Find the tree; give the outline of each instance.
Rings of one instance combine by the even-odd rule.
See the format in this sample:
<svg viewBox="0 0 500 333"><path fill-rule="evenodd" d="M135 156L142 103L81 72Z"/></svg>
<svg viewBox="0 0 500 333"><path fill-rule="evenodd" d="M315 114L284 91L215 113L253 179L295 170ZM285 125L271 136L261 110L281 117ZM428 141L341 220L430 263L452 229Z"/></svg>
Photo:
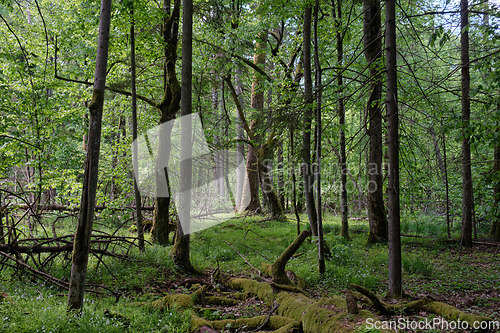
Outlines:
<svg viewBox="0 0 500 333"><path fill-rule="evenodd" d="M338 68L337 77L337 84L339 92L338 100L339 130L340 159L341 173L341 198L340 202L341 210L341 234L344 239L349 240L348 221L348 217L349 213L348 209L347 176L348 171L347 166L345 129L346 125L345 120L345 108L343 86L343 45L344 33L342 33L342 1L336 0L337 14L335 10L335 1L332 1L332 15L337 21L337 31L336 35L337 45L337 64Z"/></svg>
<svg viewBox="0 0 500 333"><path fill-rule="evenodd" d="M134 10L133 8L134 4L132 1L130 13L131 17L130 36L130 51L131 73L131 82L132 104L132 138L135 142L137 138L137 103L136 80L136 68L135 45L135 27ZM137 182L134 176L134 194L136 210L136 218L137 234L140 251L144 250L144 236L143 232L141 195L137 185ZM133 155L133 158L137 159L137 152L136 150ZM136 145L133 145L133 149L138 150ZM137 160L132 161L137 166Z"/></svg>
<svg viewBox="0 0 500 333"><path fill-rule="evenodd" d="M383 193L383 177L382 158L383 154L382 137L382 112L381 105L382 81L382 66L381 62L382 52L381 29L381 12L379 0L364 0L363 4L364 14L364 53L370 69L370 93L367 104L368 124L367 133L369 137L369 149L368 172L369 176L368 199L368 214L370 231L368 241L370 243L383 241L387 241L387 218L384 204Z"/></svg>
<svg viewBox="0 0 500 333"><path fill-rule="evenodd" d="M495 239L500 240L500 211L499 213L500 207L500 144L496 144L494 150L494 163L493 172L495 173L494 178L495 176L494 185L494 193L493 191L494 199L494 208L496 211L493 216L493 221L492 226L490 231L490 235ZM497 129L496 133L500 133L500 129Z"/></svg>
<svg viewBox="0 0 500 333"><path fill-rule="evenodd" d="M322 83L322 70L319 55L318 25L320 5L318 0L315 1L314 19L314 54L316 70L316 169L317 205L317 223L318 245L318 267L320 275L325 273L325 249L323 233L322 210L321 176L322 146L321 142L323 129L322 124L322 92L323 88Z"/></svg>
<svg viewBox="0 0 500 333"><path fill-rule="evenodd" d="M400 221L399 176L399 118L397 92L397 75L396 58L397 54L396 41L396 29L395 0L387 0L385 5L386 19L386 74L387 78L386 83L387 87L386 98L386 102L388 125L388 167L389 171L388 178L388 197L389 257L389 296L395 298L401 298L402 294L401 249Z"/></svg>
<svg viewBox="0 0 500 333"><path fill-rule="evenodd" d="M182 44L182 75L181 82L182 86L181 93L181 139L183 143L181 147L180 184L179 203L179 218L172 251L172 257L175 264L184 271L189 272L195 272L190 260L190 241L189 228L191 201L192 163L191 159L192 141L191 135L192 125L190 115L192 112L192 51L193 29L193 4L192 0L183 0L183 21ZM181 221L185 221L185 230L182 229Z"/></svg>
<svg viewBox="0 0 500 333"><path fill-rule="evenodd" d="M303 53L304 83L305 88L304 97L305 106L304 117L303 138L302 157L302 171L304 186L304 192L306 201L306 205L312 236L318 236L317 215L314 199L313 188L313 172L311 162L311 127L313 112L312 78L311 63L311 33L312 11L312 5L307 5L304 12L303 33Z"/></svg>
<svg viewBox="0 0 500 333"><path fill-rule="evenodd" d="M470 126L470 99L469 94L470 90L469 37L468 0L460 0L461 34L460 42L461 48L461 80L462 92L461 96L462 114L462 202L462 226L461 241L463 246L468 248L472 247L473 207L474 202L473 195L473 189L471 165L470 134L471 127Z"/></svg>
<svg viewBox="0 0 500 333"><path fill-rule="evenodd" d="M92 100L89 106L90 119L88 139L88 146L85 164L84 179L79 219L74 239L70 284L68 295L68 306L69 310L77 310L82 308L84 298L85 284L91 235L93 223L98 176L101 134L102 118L106 81L109 41L109 36L111 16L111 0L101 0L101 9L99 25L99 36L97 48L96 66L94 78L94 84Z"/></svg>
<svg viewBox="0 0 500 333"><path fill-rule="evenodd" d="M164 0L163 5L164 19L163 17L162 34L164 46L163 53L164 53L163 76L163 94L161 102L155 106L161 111L160 124L173 120L180 108L181 88L177 79L176 70L178 35L178 30L180 10L180 0L174 0L174 6L171 12L169 0ZM154 214L153 223L152 236L153 240L162 245L167 245L169 242L169 211L171 200L170 196L157 196ZM165 135L160 141L158 148L158 161L164 161L168 158L163 158L161 154L168 154L170 138L168 133L164 133ZM166 184L168 188L168 173L164 165L158 165L156 184Z"/></svg>

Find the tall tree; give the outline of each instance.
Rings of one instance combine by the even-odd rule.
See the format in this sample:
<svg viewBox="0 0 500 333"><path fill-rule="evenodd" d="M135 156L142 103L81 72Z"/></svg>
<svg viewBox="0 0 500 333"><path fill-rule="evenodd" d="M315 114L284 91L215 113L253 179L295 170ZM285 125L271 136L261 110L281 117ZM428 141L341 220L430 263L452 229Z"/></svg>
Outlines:
<svg viewBox="0 0 500 333"><path fill-rule="evenodd" d="M389 244L389 288L388 293L390 297L397 298L401 298L402 294L401 251L400 219L399 154L399 118L397 92L397 75L396 58L397 54L396 41L396 29L395 0L388 0L385 2L386 24L386 83L387 88L386 95L386 102L388 125L388 168L389 172L388 177L388 216L389 232L388 236Z"/></svg>
<svg viewBox="0 0 500 333"><path fill-rule="evenodd" d="M253 145L249 145L247 151L247 174L244 182L248 182L250 198L250 202L246 209L252 212L261 212L262 210L259 195L259 184L258 161L258 157L255 151L255 146L259 143L254 141ZM252 83L251 94L251 108L261 114L264 109L264 94L263 79L259 73L255 72ZM260 32L257 39L253 61L256 66L263 67L266 61L266 52L267 32ZM259 125L256 119L250 122L250 129L256 134ZM254 136L256 141L260 141L260 137L258 134Z"/></svg>
<svg viewBox="0 0 500 333"><path fill-rule="evenodd" d="M240 117L239 113L237 113L237 149L237 158L236 162L238 166L245 161L244 160L245 148L243 142L240 141L244 139L244 131L242 121ZM246 172L242 172L239 167L237 170L236 199L236 205L235 210L239 212L241 203L244 183L245 177ZM244 108L243 83L241 78L242 72L241 68L237 68L236 71L235 76L236 92L238 95L239 102L242 108Z"/></svg>
<svg viewBox="0 0 500 333"><path fill-rule="evenodd" d="M135 33L134 4L132 1L130 13L131 17L130 36L130 50L131 72L131 83L132 105L132 140L137 140L137 102L136 79L136 67L135 44ZM142 251L144 250L144 240L143 227L142 210L141 195L135 177L134 178L134 194L136 210L136 219L137 233L139 249ZM132 154L134 159L133 164L138 166L137 155L137 151ZM136 145L133 145L133 149L138 150Z"/></svg>
<svg viewBox="0 0 500 333"><path fill-rule="evenodd" d="M339 92L338 103L339 127L340 162L341 170L341 221L341 235L344 239L349 240L348 210L347 175L348 172L347 167L346 148L345 129L345 107L343 87L343 43L344 35L342 31L342 0L336 0L337 14L335 10L335 1L332 1L332 12L333 16L336 20L336 24L337 30L336 34L337 46L337 64L338 68L337 79L337 84Z"/></svg>
<svg viewBox="0 0 500 333"><path fill-rule="evenodd" d="M469 17L468 0L460 0L460 6L461 28L461 37L460 41L461 47L461 82L462 90L461 101L462 109L461 113L462 119L462 226L461 241L463 246L468 248L472 247L473 211L473 190L471 164L470 135L470 99L469 95L470 91L469 48Z"/></svg>
<svg viewBox="0 0 500 333"><path fill-rule="evenodd" d="M92 101L89 105L90 118L88 136L88 147L85 164L84 179L79 218L74 240L74 245L72 259L71 275L68 296L68 310L77 310L81 309L83 305L88 259L93 222L97 187L102 123L102 117L106 82L110 26L111 16L111 0L101 0L101 4L96 63Z"/></svg>
<svg viewBox="0 0 500 333"><path fill-rule="evenodd" d="M318 236L317 215L314 199L313 188L313 181L314 181L311 162L311 129L313 113L312 75L311 64L311 36L312 14L312 5L307 5L304 12L303 33L303 58L304 78L305 94L304 92L305 105L302 156L302 171L304 186L304 192L306 201L306 205L312 236Z"/></svg>
<svg viewBox="0 0 500 333"><path fill-rule="evenodd" d="M317 128L316 133L316 174L317 212L318 256L318 269L320 274L325 273L325 261L324 244L322 214L321 174L322 151L322 130L323 132L322 123L322 92L323 88L322 83L322 69L319 56L319 50L318 29L320 6L319 0L315 0L314 21L314 55L316 71L316 124Z"/></svg>
<svg viewBox="0 0 500 333"><path fill-rule="evenodd" d="M162 33L164 52L163 77L163 94L161 102L156 105L161 114L160 119L160 124L173 120L180 108L181 88L177 78L176 67L178 36L178 30L180 11L180 0L174 0L174 5L172 11L170 7L170 0L164 0L163 5L164 17L162 27ZM155 210L153 220L152 239L159 244L166 245L169 243L169 209L171 201L170 196L160 196L156 198ZM169 151L170 133L162 133L167 131L160 131L163 136L159 142L157 159L162 163L168 159L164 154L168 157ZM164 165L157 165L157 186L161 184L168 187L168 174Z"/></svg>
<svg viewBox="0 0 500 333"><path fill-rule="evenodd" d="M368 200L369 234L368 243L387 241L387 219L383 196L383 174L382 159L383 155L382 134L382 118L381 97L383 80L382 75L382 70L383 66L381 61L382 55L381 16L380 0L364 0L363 4L364 14L364 53L369 66L370 86L371 91L367 102L368 126L367 133L369 137L369 152L368 171L369 177Z"/></svg>
<svg viewBox="0 0 500 333"><path fill-rule="evenodd" d="M182 44L182 75L181 82L182 86L181 93L181 142L180 187L179 200L178 204L179 208L179 218L172 251L172 257L175 264L182 270L188 272L195 272L190 260L190 237L189 233L190 225L191 194L192 172L192 162L191 158L192 152L192 124L190 115L192 112L192 64L193 0L183 0L183 21ZM184 231L180 221L184 221Z"/></svg>
<svg viewBox="0 0 500 333"><path fill-rule="evenodd" d="M496 144L494 151L494 165L493 169L494 175L494 207L495 211L493 215L493 221L492 226L490 231L490 235L497 240L500 240L500 144ZM500 133L500 128L497 128L496 133Z"/></svg>

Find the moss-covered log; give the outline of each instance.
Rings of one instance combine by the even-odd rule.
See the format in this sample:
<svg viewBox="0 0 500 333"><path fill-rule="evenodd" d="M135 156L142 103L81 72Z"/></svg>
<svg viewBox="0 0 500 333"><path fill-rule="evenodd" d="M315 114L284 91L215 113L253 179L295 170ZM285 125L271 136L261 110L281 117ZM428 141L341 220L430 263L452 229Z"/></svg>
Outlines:
<svg viewBox="0 0 500 333"><path fill-rule="evenodd" d="M324 299L317 301L302 294L279 291L275 291L271 284L248 279L238 278L233 278L225 281L228 287L234 289L240 289L248 292L256 296L260 299L270 304L275 300L279 305L277 312L280 316L291 318L302 323L304 332L326 333L351 331L355 328L350 326L345 322L350 318L346 310L345 300L341 297L335 300L335 304L341 311L335 312L325 305L330 305ZM359 310L359 317L364 319L371 318L378 320L373 314L365 310Z"/></svg>
<svg viewBox="0 0 500 333"><path fill-rule="evenodd" d="M196 316L192 316L192 330L196 331L201 327L209 327L216 330L224 330L229 328L232 330L239 330L243 328L247 331L255 329L268 329L274 330L273 333L285 333L300 332L300 323L292 319L281 316L271 316L269 317L264 315L249 318L227 319L210 321Z"/></svg>

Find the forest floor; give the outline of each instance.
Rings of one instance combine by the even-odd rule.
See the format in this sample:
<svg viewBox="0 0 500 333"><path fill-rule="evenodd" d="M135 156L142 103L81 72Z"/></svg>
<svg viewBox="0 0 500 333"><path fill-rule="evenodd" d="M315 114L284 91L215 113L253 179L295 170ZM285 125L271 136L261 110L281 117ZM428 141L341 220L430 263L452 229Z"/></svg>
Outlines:
<svg viewBox="0 0 500 333"><path fill-rule="evenodd" d="M228 275L261 280L263 263L271 264L293 240L297 233L296 221L290 218L288 222L270 221L261 216L230 219L222 224L193 234L191 240L191 253L193 265L204 275L198 276L186 276L176 273L169 256L170 247L148 245L145 252L131 251L132 261L124 261L114 258L105 258L105 266L93 258L90 262L88 281L93 284L104 285L120 297L101 296L87 293L83 315L68 320L65 310L66 292L14 272L11 268L3 268L0 284L0 332L123 332L124 327L133 332L189 332L189 311L173 307L167 313L137 304L148 304L160 299L167 294L178 293L190 294L202 284L212 284L215 269ZM413 300L426 297L452 305L463 311L500 321L500 246L477 245L471 250L462 249L457 241L447 240L446 231L440 218L431 216L411 216L403 219L402 232L419 237L402 237L403 269L403 287L406 299ZM383 300L387 289L388 253L386 244L366 245L367 220L362 218L350 220L351 241L347 242L339 236L340 222L337 217L328 216L325 220L325 240L330 248L331 254L326 263L326 273L320 276L317 269L317 253L314 239L307 239L286 267L306 282L305 289L311 297L317 299L323 296L343 296L351 283L366 287ZM254 296L229 306L211 306L196 315L211 320L267 315L273 307ZM65 281L69 275L69 268L65 259L61 259L49 268L50 274ZM345 326L356 332L378 332L361 327L362 321L356 320L347 321ZM404 318L417 321L436 318L433 314L420 311ZM452 229L452 239L458 239L459 229ZM359 303L360 307L376 313L369 305ZM221 295L227 295L222 288L213 291ZM124 227L122 233L129 236L134 235ZM300 223L301 230L307 229L306 223ZM390 319L403 318L402 313ZM379 315L379 320L390 320ZM335 306L330 306L330 310L335 311Z"/></svg>

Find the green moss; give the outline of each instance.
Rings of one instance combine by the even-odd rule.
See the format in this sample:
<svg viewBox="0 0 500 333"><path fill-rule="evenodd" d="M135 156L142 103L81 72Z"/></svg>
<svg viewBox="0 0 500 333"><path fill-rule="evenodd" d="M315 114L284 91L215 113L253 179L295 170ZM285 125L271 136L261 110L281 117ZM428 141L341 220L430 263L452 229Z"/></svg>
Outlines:
<svg viewBox="0 0 500 333"><path fill-rule="evenodd" d="M153 308L163 310L167 308L177 307L180 308L188 308L194 305L191 295L181 294L173 294L171 295L165 295L162 299L152 302L151 304Z"/></svg>

